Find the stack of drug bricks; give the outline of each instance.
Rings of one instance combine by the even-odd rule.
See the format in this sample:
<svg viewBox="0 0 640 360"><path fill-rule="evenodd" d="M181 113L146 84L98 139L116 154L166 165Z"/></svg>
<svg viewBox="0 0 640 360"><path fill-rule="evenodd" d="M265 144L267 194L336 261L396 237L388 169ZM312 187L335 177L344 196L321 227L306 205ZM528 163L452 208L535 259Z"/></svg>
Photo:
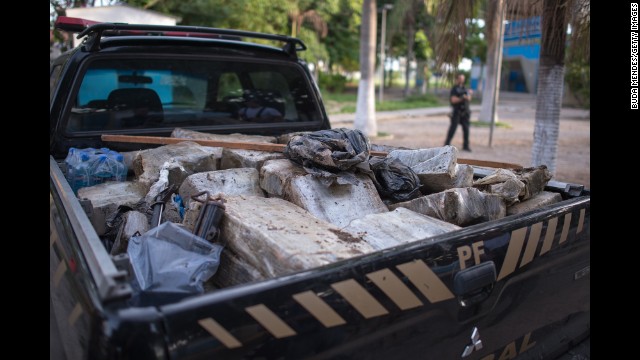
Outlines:
<svg viewBox="0 0 640 360"><path fill-rule="evenodd" d="M498 169L492 174L474 182L472 166L458 163L456 148L451 146L413 150L392 150L386 156L396 158L413 170L420 180L422 196L409 201L391 204L383 202L369 176L357 173L357 184L333 184L328 186L277 151L295 134L272 137L235 134L215 135L177 128L172 134L173 140L184 139L264 144L272 144L273 150L264 151L204 146L192 141L183 141L150 149L127 153L125 157L134 173L133 180L123 183L108 183L81 189L78 198L91 200L95 211L104 213L106 218L120 205L133 206L154 198L154 184L176 185L187 209L182 220L173 206L166 206L164 220L178 222L192 231L202 203L190 199L194 195L206 190L211 196L225 199L225 209L219 240L225 245L219 269L212 279L216 287L224 287L278 276L316 267L410 242L423 240L473 224L497 219L561 200L560 195L542 191L551 177L545 167L514 170ZM144 224L124 228L124 244L137 231L145 230ZM142 223L141 214L129 211L124 222Z"/></svg>

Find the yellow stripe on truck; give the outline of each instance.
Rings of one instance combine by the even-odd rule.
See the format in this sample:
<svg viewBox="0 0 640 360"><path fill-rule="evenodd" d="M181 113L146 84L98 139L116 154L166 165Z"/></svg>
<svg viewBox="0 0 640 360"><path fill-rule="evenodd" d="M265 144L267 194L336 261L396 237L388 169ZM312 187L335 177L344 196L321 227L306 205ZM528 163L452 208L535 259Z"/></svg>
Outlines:
<svg viewBox="0 0 640 360"><path fill-rule="evenodd" d="M524 254L521 262L519 267L522 267L532 261L534 257L539 241L542 228L542 221L531 226L531 228Z"/></svg>
<svg viewBox="0 0 640 360"><path fill-rule="evenodd" d="M345 320L318 296L313 291L307 291L293 295L293 299L299 303L302 306L327 328L345 324Z"/></svg>
<svg viewBox="0 0 640 360"><path fill-rule="evenodd" d="M432 270L421 260L416 260L396 266L397 269L401 271L422 294L432 303L454 298L453 294Z"/></svg>
<svg viewBox="0 0 640 360"><path fill-rule="evenodd" d="M397 275L392 269L386 268L365 274L366 278L378 288L401 310L408 310L425 305L411 286L407 284L407 279L431 304L455 298L455 296L434 271L421 258L397 265L396 268L406 279ZM544 221L512 231L504 260L497 279L498 281L513 273L518 267L518 262L522 254L519 269L530 263L536 256L538 244L543 241L538 257L552 249L558 223L558 216L547 220L546 231L542 240ZM330 285L344 300L366 319L390 314L387 309L371 293L353 278L334 283ZM316 292L309 290L291 295L293 299L326 328L348 324L346 320ZM278 339L297 335L296 331L264 304L246 307L245 311L272 335ZM199 325L230 350L244 345L221 325L211 317L198 320ZM458 250L458 255L465 254L465 258L460 260L462 270L465 260L470 260L472 255L476 264L481 262L483 251L483 241L477 241L469 246L465 245L465 251ZM567 240L573 213L566 213L564 218L559 244ZM54 275L54 285L60 281L67 268L65 263L61 262ZM586 209L581 208L576 233L583 231L586 213ZM80 316L82 309L78 304L69 317L70 322Z"/></svg>
<svg viewBox="0 0 640 360"><path fill-rule="evenodd" d="M74 326L79 317L82 315L83 311L81 304L78 302L73 309L70 314L68 318L68 322L70 326Z"/></svg>
<svg viewBox="0 0 640 360"><path fill-rule="evenodd" d="M497 278L498 281L510 274L515 270L524 242L527 230L527 227L525 227L512 231L506 255L500 272Z"/></svg>
<svg viewBox="0 0 640 360"><path fill-rule="evenodd" d="M248 313L259 323L277 339L296 335L296 332L273 312L263 304L255 305L244 309Z"/></svg>
<svg viewBox="0 0 640 360"><path fill-rule="evenodd" d="M385 269L367 274L366 276L388 296L401 310L405 310L424 305L413 292L389 269Z"/></svg>
<svg viewBox="0 0 640 360"><path fill-rule="evenodd" d="M580 210L579 220L576 232L576 234L579 234L583 229L585 216L586 208L585 210L584 208Z"/></svg>
<svg viewBox="0 0 640 360"><path fill-rule="evenodd" d="M553 217L555 218L550 219L548 223L546 232L542 248L541 249L539 255L543 255L551 249L553 241L555 237L555 234L557 226L558 218Z"/></svg>
<svg viewBox="0 0 640 360"><path fill-rule="evenodd" d="M225 346L230 349L237 348L242 346L241 342L236 339L236 338L217 322L211 318L206 318L204 319L198 320L198 323L208 332Z"/></svg>
<svg viewBox="0 0 640 360"><path fill-rule="evenodd" d="M388 314L388 311L364 288L356 281L352 279L342 281L330 285L335 290L364 317L367 319L374 317Z"/></svg>
<svg viewBox="0 0 640 360"><path fill-rule="evenodd" d="M572 213L567 213L564 218L564 223L559 243L560 244L567 240L569 230L572 217Z"/></svg>
<svg viewBox="0 0 640 360"><path fill-rule="evenodd" d="M57 288L65 273L67 269L66 263L62 260L61 260L53 276L54 288Z"/></svg>

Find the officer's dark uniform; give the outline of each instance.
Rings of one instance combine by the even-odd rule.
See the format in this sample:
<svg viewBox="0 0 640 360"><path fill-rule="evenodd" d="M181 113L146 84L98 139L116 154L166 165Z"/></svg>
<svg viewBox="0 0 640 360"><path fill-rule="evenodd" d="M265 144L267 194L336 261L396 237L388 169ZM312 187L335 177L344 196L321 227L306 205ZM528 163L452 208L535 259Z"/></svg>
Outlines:
<svg viewBox="0 0 640 360"><path fill-rule="evenodd" d="M446 140L445 145L449 145L456 131L458 124L462 124L463 134L463 149L466 150L471 151L469 147L469 136L470 114L469 101L465 99L463 101L452 105L453 111L451 117L451 121ZM462 85L456 85L451 89L450 96L457 96L462 99L463 95L467 95L467 89Z"/></svg>

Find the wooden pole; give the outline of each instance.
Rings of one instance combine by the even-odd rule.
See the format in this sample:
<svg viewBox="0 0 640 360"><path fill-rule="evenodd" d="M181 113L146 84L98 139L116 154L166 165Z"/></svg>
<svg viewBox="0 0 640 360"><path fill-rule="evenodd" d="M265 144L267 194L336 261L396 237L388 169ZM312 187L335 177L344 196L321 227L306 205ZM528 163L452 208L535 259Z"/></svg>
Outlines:
<svg viewBox="0 0 640 360"><path fill-rule="evenodd" d="M217 147L221 147L233 149L252 150L272 152L283 152L286 146L285 144L264 143L254 142L226 141L197 139L165 137L140 136L122 135L110 135L106 134L101 136L102 141L109 142L134 143L153 144L159 144L163 145L170 144L175 144L180 142L189 141L197 143L204 146ZM522 165L507 163L482 160L466 159L457 158L458 164L465 164L485 167L500 168L508 168L521 169ZM389 153L380 151L370 151L370 155L375 156L380 156L385 157Z"/></svg>

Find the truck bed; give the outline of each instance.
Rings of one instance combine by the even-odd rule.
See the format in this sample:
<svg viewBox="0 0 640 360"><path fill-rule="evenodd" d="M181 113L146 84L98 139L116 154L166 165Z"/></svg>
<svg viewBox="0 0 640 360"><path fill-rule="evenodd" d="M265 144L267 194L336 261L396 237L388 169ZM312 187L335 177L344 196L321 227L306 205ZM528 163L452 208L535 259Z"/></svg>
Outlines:
<svg viewBox="0 0 640 360"><path fill-rule="evenodd" d="M70 259L76 259L75 266L86 266L90 276L83 280L96 284L96 303L80 301L69 312L69 318L90 327L92 317L77 315L79 305L81 314L98 311L108 318L120 319L109 339L115 350L126 346L128 356L151 356L153 344L149 339L168 339L163 351L171 357L205 357L213 355L232 358L249 356L270 358L274 356L332 358L339 354L350 358L366 353L370 358L383 358L406 351L407 356L423 349L440 358L458 357L470 339L466 330L479 325L485 349L474 352L472 358L484 358L494 351L496 358L513 350L531 358L550 355L549 348L534 347L533 343L555 339L550 333L571 331L572 338L589 330L589 193L576 185L550 182L546 189L559 193L567 200L526 213L470 226L422 239L332 262L325 265L225 288L208 287L208 293L171 304L154 307L137 308L126 305L132 289L128 285L126 259L109 256L77 199L70 190L55 160L51 159L52 213L63 211L69 216L67 225L52 220L51 249L57 256L52 286L61 286L69 272ZM461 275L466 266L466 274L493 272L493 280L467 294ZM65 251L59 238L73 229L75 247ZM118 333L129 334L133 328L140 336L139 340L118 338ZM559 325L569 319L581 324L574 329ZM476 168L476 176L486 175L491 170ZM544 317L536 310L545 305ZM558 343L552 350L557 351L565 344ZM434 332L438 327L447 331ZM131 350L150 352L140 354Z"/></svg>

